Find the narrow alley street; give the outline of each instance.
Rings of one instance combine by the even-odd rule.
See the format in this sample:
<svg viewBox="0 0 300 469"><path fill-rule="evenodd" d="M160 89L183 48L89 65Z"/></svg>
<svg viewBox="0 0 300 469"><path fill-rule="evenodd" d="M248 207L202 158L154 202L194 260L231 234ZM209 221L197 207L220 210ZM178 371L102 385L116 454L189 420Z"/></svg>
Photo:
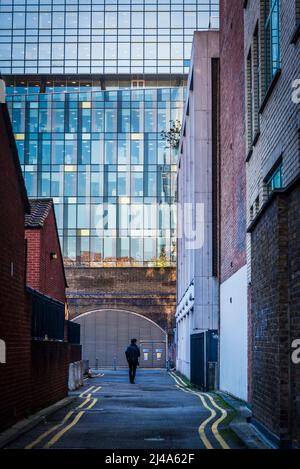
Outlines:
<svg viewBox="0 0 300 469"><path fill-rule="evenodd" d="M8 448L47 449L136 449L182 449L243 448L242 444L228 428L230 410L221 408L215 395L202 394L189 389L179 377L164 370L138 370L135 386L128 383L127 370L109 371L95 372L95 377L85 381L85 386L78 392L70 395L76 395L76 399L69 407L56 412L46 420L11 444Z"/></svg>

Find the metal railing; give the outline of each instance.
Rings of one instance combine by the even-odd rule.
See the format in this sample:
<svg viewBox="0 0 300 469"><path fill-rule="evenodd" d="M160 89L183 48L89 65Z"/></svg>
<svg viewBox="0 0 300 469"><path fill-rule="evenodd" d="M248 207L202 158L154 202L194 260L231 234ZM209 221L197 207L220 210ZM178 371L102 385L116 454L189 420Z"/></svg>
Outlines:
<svg viewBox="0 0 300 469"><path fill-rule="evenodd" d="M80 344L80 324L71 321L67 321L67 322L68 342L72 344Z"/></svg>
<svg viewBox="0 0 300 469"><path fill-rule="evenodd" d="M64 304L39 293L33 290L28 289L32 302L32 338L42 340L51 340L64 341L64 336L65 312L65 308Z"/></svg>

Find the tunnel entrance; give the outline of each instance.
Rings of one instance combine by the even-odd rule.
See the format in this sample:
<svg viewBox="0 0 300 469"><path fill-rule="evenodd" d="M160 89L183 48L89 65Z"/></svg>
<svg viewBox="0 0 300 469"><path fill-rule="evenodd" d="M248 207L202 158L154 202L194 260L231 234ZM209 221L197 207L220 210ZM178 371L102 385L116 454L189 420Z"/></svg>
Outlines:
<svg viewBox="0 0 300 469"><path fill-rule="evenodd" d="M123 310L107 309L102 309L85 313L73 319L73 321L81 325L81 334L82 354L84 360L89 360L90 367L108 368L121 367L127 367L125 351L130 342L131 338L136 338L141 351L140 364L142 368L166 368L167 346L167 334L163 329L151 320L145 317L133 312Z"/></svg>

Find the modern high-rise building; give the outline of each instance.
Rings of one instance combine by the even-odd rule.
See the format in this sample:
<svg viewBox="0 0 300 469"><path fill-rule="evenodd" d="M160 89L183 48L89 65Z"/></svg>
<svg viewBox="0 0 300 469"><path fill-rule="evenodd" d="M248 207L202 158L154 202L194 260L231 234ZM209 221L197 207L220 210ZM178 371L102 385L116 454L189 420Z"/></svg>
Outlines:
<svg viewBox="0 0 300 469"><path fill-rule="evenodd" d="M192 41L194 30L218 29L219 0L2 0L0 7L0 70L6 81L8 105L11 115L21 163L29 197L52 197L55 205L58 228L68 276L70 312L73 317L93 311L115 309L141 314L160 326L168 335L172 332L175 309L176 214L175 204L177 151L166 147L160 132L170 129L170 121L181 120ZM135 333L141 341L143 334L140 329ZM83 326L83 344L87 334ZM127 329L131 333L128 324L121 327ZM111 336L111 328L105 336Z"/></svg>

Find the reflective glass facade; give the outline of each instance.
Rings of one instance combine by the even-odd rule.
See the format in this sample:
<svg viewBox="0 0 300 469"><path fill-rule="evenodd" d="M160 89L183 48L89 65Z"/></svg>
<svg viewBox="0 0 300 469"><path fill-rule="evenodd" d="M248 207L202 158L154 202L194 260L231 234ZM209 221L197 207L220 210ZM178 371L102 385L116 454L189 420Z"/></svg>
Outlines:
<svg viewBox="0 0 300 469"><path fill-rule="evenodd" d="M166 148L160 132L169 129L171 120L181 120L187 75L194 29L218 28L219 0L0 0L0 69L7 83L8 102L28 192L31 197L53 197L55 206L63 253L67 265L82 266L161 266L176 265L176 231L175 208L177 151Z"/></svg>
<svg viewBox="0 0 300 469"><path fill-rule="evenodd" d="M184 88L173 88L80 92L40 93L37 87L35 93L24 94L16 93L7 97L21 162L28 192L31 197L54 197L58 227L66 263L70 265L97 266L165 266L175 263L176 249L175 215L176 169L177 154L175 150L167 149L160 135L161 130L167 128L169 121L179 119L182 112ZM16 90L8 86L8 93Z"/></svg>
<svg viewBox="0 0 300 469"><path fill-rule="evenodd" d="M99 74L172 73L187 73L194 30L218 28L218 0L0 0L0 68L3 74L49 74L74 73L84 74L95 73Z"/></svg>

